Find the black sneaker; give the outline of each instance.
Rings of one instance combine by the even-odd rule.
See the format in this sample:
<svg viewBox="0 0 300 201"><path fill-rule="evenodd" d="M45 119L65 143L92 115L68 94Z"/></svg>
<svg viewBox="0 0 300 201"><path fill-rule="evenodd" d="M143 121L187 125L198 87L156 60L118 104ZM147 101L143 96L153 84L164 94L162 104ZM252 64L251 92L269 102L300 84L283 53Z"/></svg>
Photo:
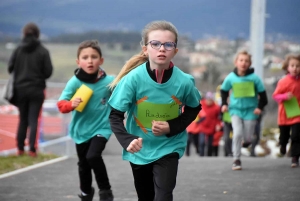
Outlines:
<svg viewBox="0 0 300 201"><path fill-rule="evenodd" d="M242 168L241 163L242 162L238 159L234 161L232 165L232 170L241 170Z"/></svg>
<svg viewBox="0 0 300 201"><path fill-rule="evenodd" d="M286 153L286 146L281 145L280 148L280 153L283 155L287 154Z"/></svg>
<svg viewBox="0 0 300 201"><path fill-rule="evenodd" d="M292 157L291 167L294 168L299 166L299 157Z"/></svg>
<svg viewBox="0 0 300 201"><path fill-rule="evenodd" d="M242 145L243 148L247 148L253 143L249 142L243 142Z"/></svg>
<svg viewBox="0 0 300 201"><path fill-rule="evenodd" d="M113 195L111 190L99 190L100 201L113 201L114 199Z"/></svg>
<svg viewBox="0 0 300 201"><path fill-rule="evenodd" d="M82 201L92 201L93 199L94 194L95 190L92 186L91 188L91 193L85 196L81 194L82 195L78 195L78 196L81 200Z"/></svg>

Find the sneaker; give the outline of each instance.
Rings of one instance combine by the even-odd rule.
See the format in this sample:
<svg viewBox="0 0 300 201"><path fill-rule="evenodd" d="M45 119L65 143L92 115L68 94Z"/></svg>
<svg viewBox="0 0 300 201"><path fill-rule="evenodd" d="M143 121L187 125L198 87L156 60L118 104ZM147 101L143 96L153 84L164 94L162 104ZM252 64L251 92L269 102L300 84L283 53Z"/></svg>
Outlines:
<svg viewBox="0 0 300 201"><path fill-rule="evenodd" d="M113 195L111 190L99 190L100 201L113 201L114 199Z"/></svg>
<svg viewBox="0 0 300 201"><path fill-rule="evenodd" d="M242 168L241 163L242 162L238 159L234 161L232 165L232 170L241 170Z"/></svg>
<svg viewBox="0 0 300 201"><path fill-rule="evenodd" d="M281 145L280 148L280 153L283 155L287 154L286 153L286 146Z"/></svg>
<svg viewBox="0 0 300 201"><path fill-rule="evenodd" d="M249 142L243 142L242 145L243 148L247 148L253 143Z"/></svg>
<svg viewBox="0 0 300 201"><path fill-rule="evenodd" d="M91 188L91 193L87 195L85 195L85 196L81 194L82 195L78 195L78 196L81 200L82 201L92 201L94 196L95 189L92 187Z"/></svg>
<svg viewBox="0 0 300 201"><path fill-rule="evenodd" d="M37 157L37 153L32 151L29 151L28 154L29 156L34 158Z"/></svg>
<svg viewBox="0 0 300 201"><path fill-rule="evenodd" d="M23 150L18 150L17 152L17 156L23 156L25 153L25 151Z"/></svg>
<svg viewBox="0 0 300 201"><path fill-rule="evenodd" d="M299 166L299 157L292 157L291 167L294 168Z"/></svg>

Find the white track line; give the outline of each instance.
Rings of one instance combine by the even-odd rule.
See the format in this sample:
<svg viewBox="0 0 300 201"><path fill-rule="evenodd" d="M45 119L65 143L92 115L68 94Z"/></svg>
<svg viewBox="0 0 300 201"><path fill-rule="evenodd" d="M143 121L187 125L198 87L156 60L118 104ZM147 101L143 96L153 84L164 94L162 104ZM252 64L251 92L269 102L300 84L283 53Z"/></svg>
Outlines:
<svg viewBox="0 0 300 201"><path fill-rule="evenodd" d="M9 137L15 138L16 136L16 134L5 130L0 129L1 134L2 134Z"/></svg>
<svg viewBox="0 0 300 201"><path fill-rule="evenodd" d="M61 157L47 161L43 162L33 165L23 168L7 173L0 175L0 179L1 179L11 176L21 173L31 170L41 167L51 164L65 160L69 158L68 156L65 156Z"/></svg>

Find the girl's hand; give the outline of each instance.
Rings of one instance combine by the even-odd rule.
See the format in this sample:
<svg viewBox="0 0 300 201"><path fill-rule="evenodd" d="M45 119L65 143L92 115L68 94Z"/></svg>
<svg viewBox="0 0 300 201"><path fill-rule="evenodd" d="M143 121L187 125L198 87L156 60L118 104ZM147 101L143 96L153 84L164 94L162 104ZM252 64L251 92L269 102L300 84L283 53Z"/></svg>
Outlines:
<svg viewBox="0 0 300 201"><path fill-rule="evenodd" d="M257 115L260 115L262 111L260 110L262 109L256 108L253 113Z"/></svg>
<svg viewBox="0 0 300 201"><path fill-rule="evenodd" d="M221 109L222 112L224 113L224 112L228 111L228 109L227 105L223 105Z"/></svg>
<svg viewBox="0 0 300 201"><path fill-rule="evenodd" d="M290 92L288 92L287 95L287 100L290 100L293 96L294 95Z"/></svg>
<svg viewBox="0 0 300 201"><path fill-rule="evenodd" d="M168 122L164 121L157 121L153 120L152 123L152 133L156 136L160 136L166 134L170 132L170 130Z"/></svg>
<svg viewBox="0 0 300 201"><path fill-rule="evenodd" d="M137 138L139 139L134 139L129 145L126 150L131 153L133 154L134 153L139 151L142 147L142 138Z"/></svg>
<svg viewBox="0 0 300 201"><path fill-rule="evenodd" d="M77 107L82 101L83 100L79 97L76 98L75 98L71 101L72 103L72 107L73 109Z"/></svg>

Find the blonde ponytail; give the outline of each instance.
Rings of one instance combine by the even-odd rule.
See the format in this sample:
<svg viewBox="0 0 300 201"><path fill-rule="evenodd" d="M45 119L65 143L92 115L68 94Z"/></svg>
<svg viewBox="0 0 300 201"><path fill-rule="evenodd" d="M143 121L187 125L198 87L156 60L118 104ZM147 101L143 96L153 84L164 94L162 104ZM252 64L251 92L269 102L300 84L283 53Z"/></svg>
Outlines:
<svg viewBox="0 0 300 201"><path fill-rule="evenodd" d="M140 52L140 53L133 56L128 60L122 68L118 75L116 77L113 81L113 82L108 85L111 90L113 90L117 84L118 84L120 80L132 70L143 63L146 63L144 62L148 61L148 57L145 55L143 51Z"/></svg>

